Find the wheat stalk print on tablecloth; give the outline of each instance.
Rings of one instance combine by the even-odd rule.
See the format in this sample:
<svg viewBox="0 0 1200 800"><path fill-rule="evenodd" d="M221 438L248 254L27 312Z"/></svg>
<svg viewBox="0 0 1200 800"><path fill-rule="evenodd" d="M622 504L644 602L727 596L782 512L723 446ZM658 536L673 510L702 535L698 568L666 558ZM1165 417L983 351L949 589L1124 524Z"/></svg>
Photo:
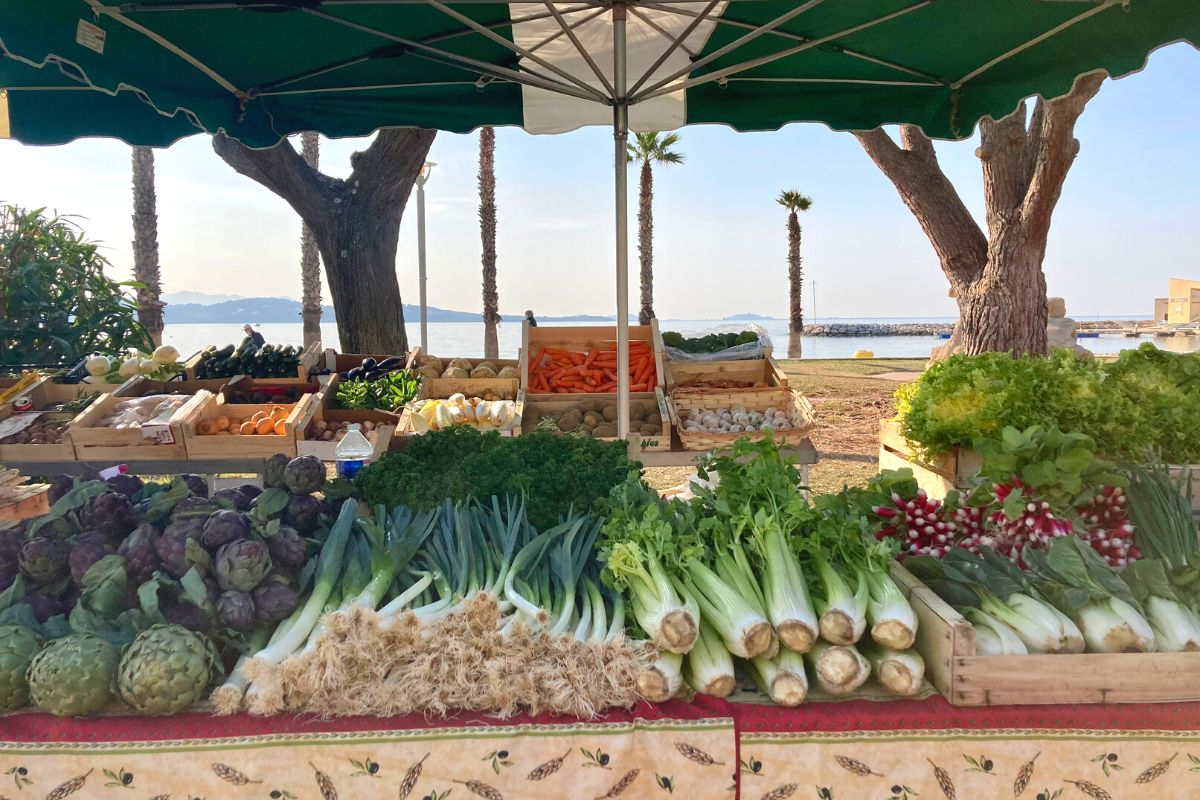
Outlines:
<svg viewBox="0 0 1200 800"><path fill-rule="evenodd" d="M634 782L640 773L639 769L631 769L604 794L597 798L597 800L604 800L621 796Z"/></svg>
<svg viewBox="0 0 1200 800"><path fill-rule="evenodd" d="M1138 784L1147 784L1161 777L1166 774L1172 762L1179 754L1175 753L1168 758L1154 764L1139 774L1135 782Z"/></svg>
<svg viewBox="0 0 1200 800"><path fill-rule="evenodd" d="M257 780L253 780L248 776L235 768L223 763L212 763L211 766L214 773L223 780L235 785L242 785L262 783L262 781Z"/></svg>
<svg viewBox="0 0 1200 800"><path fill-rule="evenodd" d="M1023 764L1018 773L1013 786L1013 794L1014 798L1019 798L1024 792L1029 785L1036 767L1036 761L1041 754L1039 752Z"/></svg>
<svg viewBox="0 0 1200 800"><path fill-rule="evenodd" d="M563 755L545 762L534 768L527 776L527 780L532 781L540 781L557 772L561 768L566 757L570 754L571 750L569 750Z"/></svg>
<svg viewBox="0 0 1200 800"><path fill-rule="evenodd" d="M63 800L83 788L88 777L93 770L89 769L87 772L70 779L59 785L46 796L45 800Z"/></svg>
<svg viewBox="0 0 1200 800"><path fill-rule="evenodd" d="M882 775L873 771L870 767L863 762L852 758L836 754L835 759L838 765L850 772L861 777L872 776L877 776L882 777Z"/></svg>
<svg viewBox="0 0 1200 800"><path fill-rule="evenodd" d="M1067 780L1064 782L1074 786L1081 792L1094 800L1114 800L1113 796L1108 792L1095 784L1085 780Z"/></svg>
<svg viewBox="0 0 1200 800"><path fill-rule="evenodd" d="M947 800L957 800L955 788L948 772L939 766L931 760L928 760L932 767L939 788Z"/></svg>
<svg viewBox="0 0 1200 800"><path fill-rule="evenodd" d="M714 760L709 754L698 748L683 742L676 742L675 747L684 757L702 766L709 766L716 765L723 766L724 762Z"/></svg>
<svg viewBox="0 0 1200 800"><path fill-rule="evenodd" d="M785 784L765 793L761 796L760 800L785 800L793 796L798 788L797 784Z"/></svg>
<svg viewBox="0 0 1200 800"><path fill-rule="evenodd" d="M477 780L459 781L457 780L453 782L464 785L468 791L484 800L504 800L503 794L495 788L481 781Z"/></svg>
<svg viewBox="0 0 1200 800"><path fill-rule="evenodd" d="M407 769L399 789L398 796L398 800L406 800L412 793L422 774L424 764L431 754L427 753L422 758Z"/></svg>
<svg viewBox="0 0 1200 800"><path fill-rule="evenodd" d="M327 774L323 772L310 762L310 765L314 771L314 776L323 800L338 800L338 794L336 788L331 779Z"/></svg>

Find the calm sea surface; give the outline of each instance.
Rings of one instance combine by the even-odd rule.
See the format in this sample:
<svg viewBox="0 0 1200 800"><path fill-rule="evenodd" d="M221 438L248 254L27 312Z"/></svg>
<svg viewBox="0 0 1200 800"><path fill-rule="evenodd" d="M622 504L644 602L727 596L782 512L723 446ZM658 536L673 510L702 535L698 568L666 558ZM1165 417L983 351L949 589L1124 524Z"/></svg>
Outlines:
<svg viewBox="0 0 1200 800"><path fill-rule="evenodd" d="M847 358L857 350L870 350L877 357L924 357L945 341L931 336L841 337L806 337L801 342L802 358ZM429 351L442 356L482 357L483 353L483 326L481 322L441 322L428 324ZM172 324L165 328L164 343L174 345L185 358L205 346L240 342L243 337L240 324ZM1113 353L1149 341L1164 349L1176 352L1200 351L1200 336L1159 339L1102 335L1098 338L1080 338L1079 344L1097 353ZM746 323L698 320L660 320L661 329L678 331L686 335L722 330L743 330ZM300 345L302 341L302 325L298 323L261 324L258 328L269 343ZM520 347L521 329L519 322L501 323L498 336L501 357L515 358ZM772 339L777 357L785 357L788 351L787 320L760 320L754 323L765 329ZM913 318L831 319L819 318L811 323L858 323L953 322L952 318ZM337 324L323 324L323 341L329 346L338 347ZM419 325L412 321L406 326L410 342L419 344ZM566 325L591 323L552 323Z"/></svg>

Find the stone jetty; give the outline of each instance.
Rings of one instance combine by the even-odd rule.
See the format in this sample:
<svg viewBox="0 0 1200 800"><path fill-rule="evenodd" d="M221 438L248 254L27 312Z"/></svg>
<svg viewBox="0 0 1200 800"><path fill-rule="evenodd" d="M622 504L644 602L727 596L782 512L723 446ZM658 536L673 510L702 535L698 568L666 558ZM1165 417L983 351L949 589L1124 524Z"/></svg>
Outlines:
<svg viewBox="0 0 1200 800"><path fill-rule="evenodd" d="M825 324L805 325L804 336L835 337L917 336L935 336L951 333L954 327L953 323L837 323L833 324Z"/></svg>

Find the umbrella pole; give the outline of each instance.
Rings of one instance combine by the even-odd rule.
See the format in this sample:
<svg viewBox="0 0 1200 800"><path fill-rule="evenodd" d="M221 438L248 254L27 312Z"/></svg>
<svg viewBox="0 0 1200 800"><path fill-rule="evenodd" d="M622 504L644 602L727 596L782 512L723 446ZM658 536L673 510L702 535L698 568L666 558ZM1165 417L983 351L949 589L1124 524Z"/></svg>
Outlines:
<svg viewBox="0 0 1200 800"><path fill-rule="evenodd" d="M615 174L616 247L617 331L617 434L625 440L630 432L630 409L628 275L628 181L627 149L628 121L626 34L626 7L618 1L613 6L613 55Z"/></svg>

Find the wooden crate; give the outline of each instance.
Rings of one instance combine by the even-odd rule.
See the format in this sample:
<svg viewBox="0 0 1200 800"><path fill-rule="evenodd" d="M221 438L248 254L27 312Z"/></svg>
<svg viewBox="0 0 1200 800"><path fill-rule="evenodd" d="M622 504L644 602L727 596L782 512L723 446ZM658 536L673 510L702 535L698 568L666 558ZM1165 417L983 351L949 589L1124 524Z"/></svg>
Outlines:
<svg viewBox="0 0 1200 800"><path fill-rule="evenodd" d="M918 484L933 499L943 499L951 490L971 488L982 464L982 457L972 449L959 448L934 459L920 460L900 431L900 423L895 420L882 420L880 424L880 445L879 467L881 471L887 469L911 469Z"/></svg>
<svg viewBox="0 0 1200 800"><path fill-rule="evenodd" d="M297 374L293 376L270 378L269 380L287 383L309 383L313 372L317 370L322 356L323 349L320 342L314 342L302 350L297 368ZM196 381L196 370L204 351L200 351L189 358L184 365L184 376L187 381ZM229 378L218 379L224 381L232 380L236 375Z"/></svg>
<svg viewBox="0 0 1200 800"><path fill-rule="evenodd" d="M192 395L172 415L164 426L158 426L173 442L161 443L147 437L145 429L114 429L98 426L99 421L110 415L117 403L131 398L161 393L160 387L168 385L158 381L150 381L139 377L127 382L113 392L103 396L73 419L69 431L76 458L82 461L106 461L112 463L153 460L182 460L188 457L182 428L190 415L195 413L206 396L211 397L211 393L203 391ZM178 386L183 384L171 382Z"/></svg>
<svg viewBox="0 0 1200 800"><path fill-rule="evenodd" d="M194 395L203 389L216 394L232 379L226 378L195 380L178 380L166 381L152 380L143 376L134 376L113 390L111 394L118 398L127 398L145 396L151 394L167 394Z"/></svg>
<svg viewBox="0 0 1200 800"><path fill-rule="evenodd" d="M240 393L252 393L258 391L267 392L273 388L296 393L297 400L305 394L316 394L322 386L315 380L305 383L299 383L266 378L260 379L247 376L236 376L223 386L216 393L221 402L231 405L245 405L234 400L235 396Z"/></svg>
<svg viewBox="0 0 1200 800"><path fill-rule="evenodd" d="M298 422L296 429L297 455L316 455L326 461L334 461L334 450L337 443L310 438L312 425L316 420L359 422L370 421L383 424L387 428L386 435L382 430L376 443L375 458L388 450L401 425L402 414L381 410L362 409L358 410L341 409L330 407L339 378L335 372L311 400L304 416Z"/></svg>
<svg viewBox="0 0 1200 800"><path fill-rule="evenodd" d="M33 484L20 487L17 498L0 501L0 521L8 522L22 520L47 514L50 509L48 492L50 488L48 484Z"/></svg>
<svg viewBox="0 0 1200 800"><path fill-rule="evenodd" d="M367 358L374 358L378 362L395 356L372 354L342 354L328 348L323 354L323 367L333 373L343 373L353 368L361 366L362 361ZM407 355L401 356L404 368L410 368L420 350L419 346L412 349Z"/></svg>
<svg viewBox="0 0 1200 800"><path fill-rule="evenodd" d="M916 612L918 623L916 647L926 662L926 677L952 705L967 706L1068 704L1081 703L1097 704L1200 701L1200 652L1170 653L1068 654L1015 656L979 656L975 654L975 632L970 623L901 565L894 565L892 575Z"/></svg>
<svg viewBox="0 0 1200 800"><path fill-rule="evenodd" d="M482 391L489 389L498 394L504 399L515 399L517 390L520 386L520 361L516 359L499 359L469 358L474 366L482 362L487 362L495 366L497 370L510 366L518 369L518 377L510 378L423 378L421 399L446 398L457 392L461 392L469 396L479 396ZM455 357L439 357L445 367ZM419 356L413 359L413 369L417 367Z"/></svg>
<svg viewBox="0 0 1200 800"><path fill-rule="evenodd" d="M529 377L530 359L535 358L544 346L586 353L594 347L608 349L616 343L616 326L546 326L530 327L526 321L522 329L522 345L520 355L520 386L531 399L559 397L563 395L531 393ZM656 363L655 387L664 387L665 371L657 320L652 319L650 326L629 325L629 342L642 341L651 347ZM635 393L650 396L651 392ZM606 394L616 395L615 391Z"/></svg>
<svg viewBox="0 0 1200 800"><path fill-rule="evenodd" d="M314 398L313 394L306 394L295 404L226 404L214 393L202 390L197 396L198 405L182 424L188 457L195 459L268 458L278 453L293 457L297 455L297 431L299 423L305 416ZM229 416L234 410L244 420L259 412L268 412L277 405L288 409L284 434L250 435L202 435L198 433L199 422L207 420L215 420L221 416Z"/></svg>
<svg viewBox="0 0 1200 800"><path fill-rule="evenodd" d="M740 389L736 391L760 391L789 386L788 379L772 356L760 359L704 361L666 361L666 382L669 392L679 388L687 388L691 391L730 391L725 389L685 386L689 381L706 380L750 381L763 384L762 386Z"/></svg>
<svg viewBox="0 0 1200 800"><path fill-rule="evenodd" d="M738 438L748 435L744 432L730 433L690 432L685 430L684 419L689 411L699 408L710 410L739 407L760 412L772 407L788 411L790 417L807 421L792 428L776 430L772 433L777 443L798 444L805 438L815 419L813 407L806 397L797 390L782 387L771 390L699 390L677 389L671 392L669 406L671 418L684 449L688 451L705 452L729 448Z"/></svg>
<svg viewBox="0 0 1200 800"><path fill-rule="evenodd" d="M45 461L72 461L76 459L74 446L71 439L71 432L69 426L59 444L10 444L0 443L0 464ZM44 412L38 417L38 421L64 421L69 423L76 415L68 412Z"/></svg>
<svg viewBox="0 0 1200 800"><path fill-rule="evenodd" d="M518 419L513 431L517 436L536 430L540 413L546 411L562 411L580 407L581 403L591 401L603 403L612 402L613 395L532 395L522 392L518 400ZM639 403L656 405L661 421L661 433L653 435L640 434L639 444L642 451L669 451L671 447L671 419L665 394L661 388L652 393L636 393L631 396L631 404ZM593 437L605 441L613 441L619 437Z"/></svg>

